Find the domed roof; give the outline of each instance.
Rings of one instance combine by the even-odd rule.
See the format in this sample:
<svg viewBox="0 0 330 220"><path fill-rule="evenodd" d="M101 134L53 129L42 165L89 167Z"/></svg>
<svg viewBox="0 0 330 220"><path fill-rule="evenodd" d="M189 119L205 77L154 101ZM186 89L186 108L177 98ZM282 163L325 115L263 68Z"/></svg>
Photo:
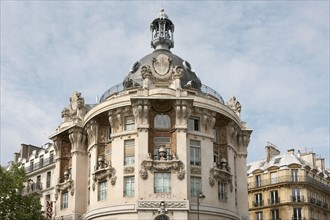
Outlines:
<svg viewBox="0 0 330 220"><path fill-rule="evenodd" d="M164 81L169 80L174 77L180 77L180 84L181 88L194 88L200 90L202 85L200 80L192 69L189 63L171 52L170 49L174 47L173 33L174 31L174 25L162 9L155 20L154 19L150 25L150 29L152 34L151 46L155 49L153 53L147 55L138 61L134 63L129 73L125 78L123 84L124 89L126 89L135 86L141 86L143 78L143 75L146 71L151 77L157 81Z"/></svg>
<svg viewBox="0 0 330 220"><path fill-rule="evenodd" d="M181 68L182 74L180 80L181 88L194 88L200 90L201 86L201 82L200 80L192 69L190 63L184 60L178 56L172 53L168 50L162 49L158 49L152 53L147 55L138 61L134 63L129 73L124 80L123 84L124 88L127 88L138 85L141 85L142 79L141 70L145 67L149 67L154 74L159 77L159 81L165 79L167 74L170 77L173 73L170 72L177 68ZM157 64L158 60L163 61L164 62L162 66L157 68Z"/></svg>

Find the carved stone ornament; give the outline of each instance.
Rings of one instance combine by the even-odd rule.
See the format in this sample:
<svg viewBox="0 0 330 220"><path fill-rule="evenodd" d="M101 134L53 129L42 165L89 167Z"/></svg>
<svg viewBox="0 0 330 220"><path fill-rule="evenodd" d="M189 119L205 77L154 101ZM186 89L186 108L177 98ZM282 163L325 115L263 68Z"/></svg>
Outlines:
<svg viewBox="0 0 330 220"><path fill-rule="evenodd" d="M83 215L81 214L68 214L70 215L57 216L53 219L57 220L83 220Z"/></svg>
<svg viewBox="0 0 330 220"><path fill-rule="evenodd" d="M98 161L98 164L95 170L92 174L93 178L93 182L92 186L93 192L95 189L95 183L100 182L107 179L108 180L110 180L111 184L114 185L115 185L117 177L115 176L116 172L115 168L112 167L110 162L104 160L102 161Z"/></svg>
<svg viewBox="0 0 330 220"><path fill-rule="evenodd" d="M124 174L130 174L134 173L135 170L134 167L124 167Z"/></svg>
<svg viewBox="0 0 330 220"><path fill-rule="evenodd" d="M240 118L241 106L241 105L239 101L238 102L235 96L232 96L227 104Z"/></svg>
<svg viewBox="0 0 330 220"><path fill-rule="evenodd" d="M160 54L155 58L153 58L152 63L153 68L155 73L153 74L155 78L162 80L166 80L171 78L171 65L172 61L171 58L170 58L164 54Z"/></svg>
<svg viewBox="0 0 330 220"><path fill-rule="evenodd" d="M65 171L64 174L64 181L62 182L58 181L58 183L55 187L56 189L55 198L57 201L58 195L59 193L67 191L73 196L74 194L74 182L71 177L71 173L70 175L68 171Z"/></svg>
<svg viewBox="0 0 330 220"><path fill-rule="evenodd" d="M233 189L232 180L232 176L229 169L224 168L220 168L216 166L210 169L210 171L209 182L211 186L214 186L216 180L217 181L223 183L231 184L230 185L230 189L231 193Z"/></svg>
<svg viewBox="0 0 330 220"><path fill-rule="evenodd" d="M148 169L150 172L167 171L175 172L177 173L177 177L179 180L183 180L185 176L185 169L184 171L185 166L184 166L183 162L175 158L176 159L170 160L154 160L149 157L148 159L143 161L141 164L141 169L139 172L142 179L147 179L148 177Z"/></svg>
<svg viewBox="0 0 330 220"><path fill-rule="evenodd" d="M81 93L75 91L70 98L70 104L68 108L64 108L61 113L62 119L63 117L63 122L73 121L75 123L82 121L88 110L85 104L84 98L81 95Z"/></svg>
<svg viewBox="0 0 330 220"><path fill-rule="evenodd" d="M185 201L139 201L138 204L138 208L145 208L150 209L154 208L156 209L160 208L162 210L173 208L187 208L187 202Z"/></svg>

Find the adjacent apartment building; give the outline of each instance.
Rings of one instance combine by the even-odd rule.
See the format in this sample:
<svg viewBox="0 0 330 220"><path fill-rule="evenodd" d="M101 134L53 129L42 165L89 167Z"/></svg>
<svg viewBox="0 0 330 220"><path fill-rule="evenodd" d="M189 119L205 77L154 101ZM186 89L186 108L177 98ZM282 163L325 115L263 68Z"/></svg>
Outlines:
<svg viewBox="0 0 330 220"><path fill-rule="evenodd" d="M50 220L53 213L53 201L55 201L54 193L55 187L55 180L54 176L55 164L55 153L54 146L52 143L48 143L41 147L25 144L21 144L20 152L14 154L14 158L13 162L17 163L21 163L22 167L25 169L28 179L23 190L23 195L35 193L39 195L42 206L43 206L42 211L44 211L46 216Z"/></svg>
<svg viewBox="0 0 330 220"><path fill-rule="evenodd" d="M275 145L268 143L266 147L266 159L248 164L248 168L247 172L248 180L249 207L250 219L257 220L330 220L330 171L325 168L325 163L324 158L317 157L315 153L311 151L302 152L298 151L296 155L293 149L288 150L286 153L282 154Z"/></svg>
<svg viewBox="0 0 330 220"><path fill-rule="evenodd" d="M51 205L51 219L60 220L76 220L80 219L93 220L126 219L161 220L192 219L205 219L234 220L248 219L246 164L247 149L252 131L240 118L241 106L234 96L226 104L218 92L203 84L188 61L172 53L174 25L162 9L150 25L151 35L151 45L154 51L134 63L122 83L115 85L105 92L96 105L86 105L82 93L74 92L71 97L69 105L61 113L63 121L50 138L53 142L55 161L45 166L45 159L50 158L50 150L41 149L30 155L28 159L22 161L25 167L33 167L28 173L34 183L42 183L42 200L47 199L45 210ZM53 188L47 187L47 179L49 170L51 175ZM40 164L40 155L44 155L42 167Z"/></svg>

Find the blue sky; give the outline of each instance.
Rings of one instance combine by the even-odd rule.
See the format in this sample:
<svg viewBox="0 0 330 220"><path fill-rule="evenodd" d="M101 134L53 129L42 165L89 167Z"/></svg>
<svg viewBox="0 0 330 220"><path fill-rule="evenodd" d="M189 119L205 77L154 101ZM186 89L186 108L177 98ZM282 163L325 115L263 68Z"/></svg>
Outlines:
<svg viewBox="0 0 330 220"><path fill-rule="evenodd" d="M268 141L276 145L283 152L291 148L302 151L311 150L325 158L328 168L330 155L329 134L329 1L184 1L58 1L1 1L1 165L6 165L13 157L13 153L19 151L21 143L40 146L50 141L48 137L53 134L62 120L60 111L69 104L69 98L74 91L81 92L87 103L94 104L97 94L99 98L106 90L122 81L135 61L152 52L149 25L163 6L166 12L175 25L174 39L176 45L171 51L189 62L203 83L218 91L226 102L234 94L242 105L241 117L253 130L248 151L248 162L263 159L266 145Z"/></svg>

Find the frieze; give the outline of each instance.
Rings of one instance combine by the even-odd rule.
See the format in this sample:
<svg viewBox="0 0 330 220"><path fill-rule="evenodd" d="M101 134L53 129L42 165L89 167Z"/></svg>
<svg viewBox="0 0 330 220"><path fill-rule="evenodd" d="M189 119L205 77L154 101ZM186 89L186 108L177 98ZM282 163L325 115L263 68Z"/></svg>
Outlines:
<svg viewBox="0 0 330 220"><path fill-rule="evenodd" d="M56 216L55 219L56 220L83 220L83 215L81 214L71 214L69 215Z"/></svg>
<svg viewBox="0 0 330 220"><path fill-rule="evenodd" d="M192 175L201 175L201 168L197 167L191 167L190 172Z"/></svg>
<svg viewBox="0 0 330 220"><path fill-rule="evenodd" d="M188 207L187 201L138 201L138 208L155 209L161 208L163 206L167 209L187 209Z"/></svg>
<svg viewBox="0 0 330 220"><path fill-rule="evenodd" d="M185 176L185 172L186 173L184 169L185 167L182 161L177 159L175 156L173 160L155 160L151 159L151 156L149 155L148 159L143 161L141 164L141 168L139 172L142 179L147 179L148 177L148 170L152 173L156 171L168 171L175 172L177 173L177 177L179 180L183 180Z"/></svg>
<svg viewBox="0 0 330 220"><path fill-rule="evenodd" d="M130 174L134 173L135 169L134 167L124 167L124 174Z"/></svg>

